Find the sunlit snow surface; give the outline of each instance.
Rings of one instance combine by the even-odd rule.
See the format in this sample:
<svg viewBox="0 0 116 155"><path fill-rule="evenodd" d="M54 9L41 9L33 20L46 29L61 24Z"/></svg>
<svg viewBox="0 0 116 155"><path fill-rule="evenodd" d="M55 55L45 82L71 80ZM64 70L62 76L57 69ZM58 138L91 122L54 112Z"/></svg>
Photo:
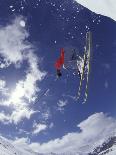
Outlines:
<svg viewBox="0 0 116 155"><path fill-rule="evenodd" d="M18 148L12 145L10 141L2 137L0 137L0 155L38 155L34 153L33 154L31 150L24 150L20 148Z"/></svg>
<svg viewBox="0 0 116 155"><path fill-rule="evenodd" d="M114 0L96 0L98 1L94 0L76 0L77 2L90 10L98 14L99 14L110 17L111 18L116 21L116 1Z"/></svg>

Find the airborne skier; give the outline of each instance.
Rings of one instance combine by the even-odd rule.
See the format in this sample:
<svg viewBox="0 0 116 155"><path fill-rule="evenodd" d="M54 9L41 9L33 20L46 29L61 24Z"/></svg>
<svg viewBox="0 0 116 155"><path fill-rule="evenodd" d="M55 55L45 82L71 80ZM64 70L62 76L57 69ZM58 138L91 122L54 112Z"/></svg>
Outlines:
<svg viewBox="0 0 116 155"><path fill-rule="evenodd" d="M77 94L76 100L80 99L81 93L82 95L83 85L83 81L87 82L84 85L84 90L83 103L85 103L87 99L88 95L88 84L89 80L90 66L91 49L91 32L87 32L86 37L86 42L85 49L83 55L84 56L80 56L78 51L76 51L76 49L71 47L71 48L69 47L65 48L61 48L61 53L60 58L58 58L55 64L55 67L57 72L57 76L60 77L62 76L61 70L62 66L64 69L68 69L68 70L70 69L76 71L78 73L80 81L79 84Z"/></svg>
<svg viewBox="0 0 116 155"><path fill-rule="evenodd" d="M64 61L64 50L65 49L61 48L61 53L60 58L58 58L55 64L56 72L57 70L57 75L58 77L62 76L61 69L62 65L63 67Z"/></svg>

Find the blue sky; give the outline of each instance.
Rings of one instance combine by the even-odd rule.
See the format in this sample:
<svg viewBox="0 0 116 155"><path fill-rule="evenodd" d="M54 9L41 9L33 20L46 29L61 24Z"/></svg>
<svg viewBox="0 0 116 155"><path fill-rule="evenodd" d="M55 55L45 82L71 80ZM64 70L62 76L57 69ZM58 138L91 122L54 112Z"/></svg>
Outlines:
<svg viewBox="0 0 116 155"><path fill-rule="evenodd" d="M66 135L73 133L80 132L81 128L76 126L85 120L90 116L107 118L109 116L116 118L115 110L116 94L115 78L116 79L115 67L116 63L116 55L115 51L116 47L116 22L109 18L96 14L81 6L76 1L70 0L62 1L64 0L33 0L1 1L0 4L0 37L1 41L0 46L0 91L1 101L0 108L1 106L0 115L0 129L1 135L11 139L22 138L28 138L31 143L37 142L38 143L48 142L57 138L61 138ZM70 70L67 71L62 68L62 77L56 81L56 71L54 67L54 63L60 54L60 48L73 46L79 50L79 54L82 55L84 49L86 32L92 31L92 48L91 69L89 79L89 85L88 98L86 103L82 105L82 100L75 102L74 97L76 96L79 84L79 78L77 74L73 75L74 71ZM47 90L47 94L42 96L42 94Z"/></svg>

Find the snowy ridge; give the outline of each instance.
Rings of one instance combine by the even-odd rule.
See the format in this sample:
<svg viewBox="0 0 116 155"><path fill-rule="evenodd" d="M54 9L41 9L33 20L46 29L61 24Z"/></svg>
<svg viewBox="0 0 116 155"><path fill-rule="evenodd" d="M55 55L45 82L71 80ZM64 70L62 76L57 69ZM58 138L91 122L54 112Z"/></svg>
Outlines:
<svg viewBox="0 0 116 155"><path fill-rule="evenodd" d="M98 1L94 0L76 0L77 2L87 8L93 12L95 12L95 13L103 15L111 18L116 21L116 1L114 0L96 0Z"/></svg>
<svg viewBox="0 0 116 155"><path fill-rule="evenodd" d="M81 148L81 151L74 153L69 152L67 153L68 152L64 153L47 153L43 154L39 153L34 153L30 148L25 148L27 149L16 147L18 146L14 146L10 143L12 143L11 141L4 138L5 137L0 137L0 155L116 155L116 136L112 137L107 139L109 140L107 140L101 145L95 148L94 149L94 150L89 153L85 153L86 147L88 147L88 145L84 147ZM39 150L37 151L39 152Z"/></svg>
<svg viewBox="0 0 116 155"><path fill-rule="evenodd" d="M18 148L12 145L10 141L2 137L0 137L0 155L39 155L35 153L31 153L33 152L30 150L26 151L28 150L21 150L21 148Z"/></svg>
<svg viewBox="0 0 116 155"><path fill-rule="evenodd" d="M116 155L116 136L112 137L111 137L101 145L97 147L93 150L94 151L88 154L89 155Z"/></svg>

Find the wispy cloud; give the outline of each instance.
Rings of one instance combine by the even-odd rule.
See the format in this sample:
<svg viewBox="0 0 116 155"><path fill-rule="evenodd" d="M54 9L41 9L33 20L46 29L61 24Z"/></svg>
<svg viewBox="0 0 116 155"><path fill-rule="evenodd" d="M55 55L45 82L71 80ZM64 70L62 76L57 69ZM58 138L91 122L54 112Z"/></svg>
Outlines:
<svg viewBox="0 0 116 155"><path fill-rule="evenodd" d="M59 107L63 107L67 105L67 100L59 100L59 102L57 103Z"/></svg>
<svg viewBox="0 0 116 155"><path fill-rule="evenodd" d="M46 124L42 124L38 123L39 124L35 123L34 122L33 127L34 129L32 133L34 134L38 134L42 131L46 130L47 129L47 125Z"/></svg>
<svg viewBox="0 0 116 155"><path fill-rule="evenodd" d="M3 100L0 104L5 106L7 107L11 106L12 110L9 115L4 113L6 112L1 112L0 115L0 121L4 122L5 124L5 121L10 122L14 122L15 124L21 121L21 119L25 118L29 119L30 118L32 114L36 112L32 109L30 109L30 105L36 98L36 93L40 90L37 86L37 80L41 81L45 75L46 73L41 71L39 67L38 60L38 59L34 52L34 47L28 40L29 33L26 31L25 22L24 22L22 17L17 17L16 19L9 24L8 24L4 27L1 26L0 31L0 55L2 58L0 64L1 69L8 67L13 63L17 70L17 66L18 67L20 68L23 61L27 61L28 65L28 69L24 72L26 72L26 76L24 77L16 83L16 86L13 91L9 90L9 97L5 100ZM4 81L4 86L1 87L5 87L5 83L8 81Z"/></svg>
<svg viewBox="0 0 116 155"><path fill-rule="evenodd" d="M7 95L8 89L6 86L6 81L1 79L0 80L0 91L1 95Z"/></svg>
<svg viewBox="0 0 116 155"><path fill-rule="evenodd" d="M57 104L57 110L61 112L63 112L65 107L68 103L68 101L66 100L59 100Z"/></svg>

